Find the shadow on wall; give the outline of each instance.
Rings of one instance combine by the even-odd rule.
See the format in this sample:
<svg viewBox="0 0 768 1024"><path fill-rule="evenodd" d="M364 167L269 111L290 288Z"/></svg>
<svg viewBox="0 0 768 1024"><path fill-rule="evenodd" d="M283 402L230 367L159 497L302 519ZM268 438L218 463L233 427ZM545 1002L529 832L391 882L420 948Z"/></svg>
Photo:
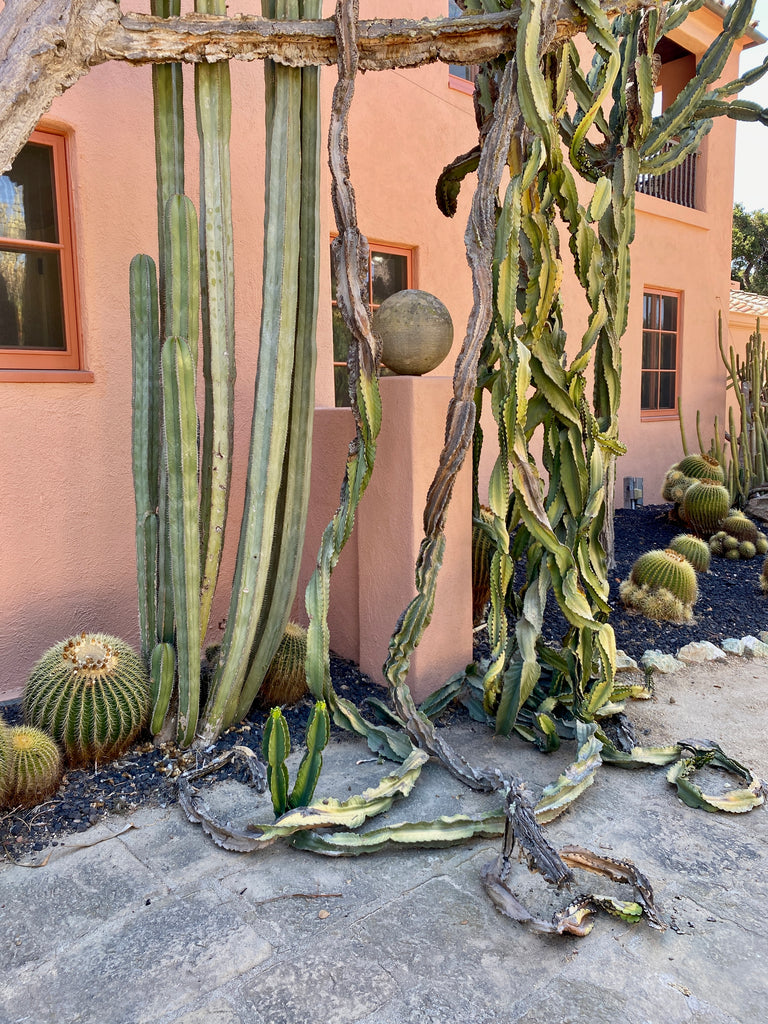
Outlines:
<svg viewBox="0 0 768 1024"><path fill-rule="evenodd" d="M59 641L85 631L102 632L120 637L139 650L139 637L135 579L129 579L124 588L117 590L80 590L40 599L4 612L0 624L0 701L19 697L31 668L48 648Z"/></svg>

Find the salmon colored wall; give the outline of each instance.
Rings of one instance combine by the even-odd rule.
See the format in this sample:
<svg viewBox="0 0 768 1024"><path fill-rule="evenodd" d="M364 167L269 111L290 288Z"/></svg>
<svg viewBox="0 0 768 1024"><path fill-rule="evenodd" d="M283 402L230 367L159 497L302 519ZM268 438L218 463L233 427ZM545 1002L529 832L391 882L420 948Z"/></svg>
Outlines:
<svg viewBox="0 0 768 1024"><path fill-rule="evenodd" d="M93 371L94 383L0 383L0 443L4 468L0 512L4 551L0 576L0 699L18 693L31 665L50 644L81 628L111 631L137 643L133 492L130 468L131 365L127 282L129 261L136 252L157 253L150 69L107 64L96 68L55 102L48 117L72 130L70 145L86 368ZM351 123L350 164L358 201L360 228L373 240L415 246L415 285L435 292L450 308L456 327L455 353L460 346L471 299L471 285L462 242L468 204L464 197L454 221L443 219L434 206L434 183L443 166L474 143L472 98L448 87L448 67L436 66L415 71L360 75ZM242 506L259 332L263 213L263 84L259 63L232 62L233 104L232 178L235 231L237 360L235 464L231 504L235 525ZM317 389L317 406L333 406L329 245L322 245ZM346 447L354 432L349 412L327 412L345 425L333 434L341 455L324 453L328 438L321 435L314 473L337 501ZM185 69L188 194L197 199L192 69ZM212 622L220 623L226 614L238 532L234 524L225 539L225 557ZM387 15L442 16L443 0L388 2ZM314 497L307 559L311 564L329 508ZM323 71L324 125L336 73L331 67ZM329 200L322 207L323 234L329 243L334 226ZM355 562L349 553L339 566L338 590ZM260 13L259 0L246 0L237 8L245 13ZM376 14L376 2L362 3L361 17ZM323 170L324 195L329 196L329 174ZM451 372L452 355L439 373ZM348 642L340 626L339 645Z"/></svg>

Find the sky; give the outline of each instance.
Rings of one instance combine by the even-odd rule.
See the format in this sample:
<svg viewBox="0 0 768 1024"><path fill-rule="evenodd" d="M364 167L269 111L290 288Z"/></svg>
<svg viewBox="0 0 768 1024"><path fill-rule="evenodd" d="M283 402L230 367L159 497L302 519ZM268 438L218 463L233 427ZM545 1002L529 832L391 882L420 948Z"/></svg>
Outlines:
<svg viewBox="0 0 768 1024"><path fill-rule="evenodd" d="M735 174L735 202L741 202L747 210L768 209L768 126L757 123L737 123L736 163ZM768 71L757 84L741 92L740 97L760 103L764 107L768 107ZM742 54L740 65L741 72L757 65L768 55L768 44L750 48ZM768 0L756 0L755 17L758 21L758 31L768 39Z"/></svg>

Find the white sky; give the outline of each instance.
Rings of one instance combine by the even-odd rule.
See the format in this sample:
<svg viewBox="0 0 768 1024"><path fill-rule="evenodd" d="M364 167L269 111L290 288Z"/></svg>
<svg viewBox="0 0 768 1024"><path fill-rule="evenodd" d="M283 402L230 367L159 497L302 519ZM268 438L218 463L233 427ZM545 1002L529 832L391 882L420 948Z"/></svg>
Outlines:
<svg viewBox="0 0 768 1024"><path fill-rule="evenodd" d="M734 201L743 203L747 210L768 209L768 126L757 123L737 123L736 161L735 174L735 194ZM768 71L757 84L742 92L740 97L760 103L764 107L768 107ZM742 54L740 69L742 73L746 70L759 64L768 54L768 43L750 48ZM764 37L768 37L768 0L757 0L754 17L759 21L758 29Z"/></svg>

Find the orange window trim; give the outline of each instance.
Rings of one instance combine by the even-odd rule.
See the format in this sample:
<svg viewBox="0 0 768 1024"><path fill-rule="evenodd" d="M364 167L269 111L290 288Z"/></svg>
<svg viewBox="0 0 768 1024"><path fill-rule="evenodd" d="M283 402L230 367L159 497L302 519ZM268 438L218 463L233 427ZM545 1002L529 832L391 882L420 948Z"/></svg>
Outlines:
<svg viewBox="0 0 768 1024"><path fill-rule="evenodd" d="M681 392L681 381L682 355L681 351L683 306L683 292L657 287L645 286L642 295L667 296L676 298L678 303L677 314L675 360L674 381L674 403L673 408L641 408L641 421L654 421L678 419L677 407ZM641 376L647 369L643 364L641 355ZM645 329L643 324L641 331Z"/></svg>
<svg viewBox="0 0 768 1024"><path fill-rule="evenodd" d="M20 350L0 349L0 381L91 381L94 375L83 369L83 354L78 293L78 282L73 225L72 194L67 158L67 138L64 130L42 127L31 134L29 141L50 147L53 158L55 199L59 231L59 243L43 243L24 240L0 239L4 248L24 252L47 251L58 252L60 256L62 299L66 349L57 353L43 349L25 348Z"/></svg>
<svg viewBox="0 0 768 1024"><path fill-rule="evenodd" d="M373 253L381 253L406 257L406 273L407 289L414 288L414 274L413 263L414 247L400 246L369 240L368 304L372 311L379 307L373 303L372 294L373 280L372 282L371 265ZM346 362L333 360L333 366L339 366L346 367ZM334 299L331 306L337 306ZM333 235L332 240L337 236Z"/></svg>

